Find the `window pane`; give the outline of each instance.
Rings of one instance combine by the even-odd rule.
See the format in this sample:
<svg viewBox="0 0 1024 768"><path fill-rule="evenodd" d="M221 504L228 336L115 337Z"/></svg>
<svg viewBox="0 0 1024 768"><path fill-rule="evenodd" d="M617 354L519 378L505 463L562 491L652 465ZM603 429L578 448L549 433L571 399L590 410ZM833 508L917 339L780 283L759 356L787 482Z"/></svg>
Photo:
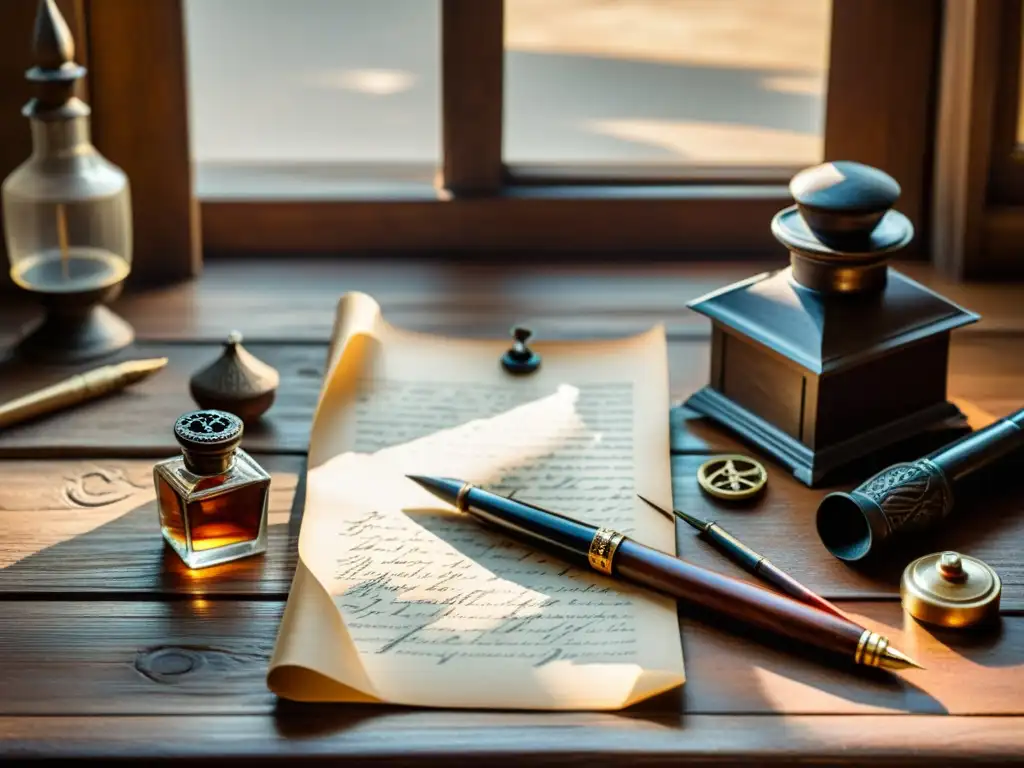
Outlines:
<svg viewBox="0 0 1024 768"><path fill-rule="evenodd" d="M823 130L831 0L556 0L506 0L506 69L505 158L508 163L567 163L670 164L725 166L805 165L820 162L823 151Z"/></svg>
<svg viewBox="0 0 1024 768"><path fill-rule="evenodd" d="M227 162L258 165L283 163L336 162L437 163L440 155L440 99L439 2L431 0L186 0L193 156L198 163Z"/></svg>

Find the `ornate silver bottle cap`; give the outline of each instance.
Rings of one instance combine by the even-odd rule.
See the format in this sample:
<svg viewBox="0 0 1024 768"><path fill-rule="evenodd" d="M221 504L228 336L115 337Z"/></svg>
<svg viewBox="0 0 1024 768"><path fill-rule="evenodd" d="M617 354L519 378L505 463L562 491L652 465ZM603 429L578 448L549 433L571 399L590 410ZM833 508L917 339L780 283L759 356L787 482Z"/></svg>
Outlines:
<svg viewBox="0 0 1024 768"><path fill-rule="evenodd" d="M181 447L187 469L197 475L212 475L224 472L232 465L234 454L241 441L243 433L243 425L240 419L232 414L222 411L209 409L186 413L177 419L174 426L174 436Z"/></svg>
<svg viewBox="0 0 1024 768"><path fill-rule="evenodd" d="M963 627L983 622L998 616L1001 590L1001 579L992 568L978 559L951 551L926 555L911 562L904 571L901 583L901 599L905 610L913 617L923 622L949 627Z"/></svg>

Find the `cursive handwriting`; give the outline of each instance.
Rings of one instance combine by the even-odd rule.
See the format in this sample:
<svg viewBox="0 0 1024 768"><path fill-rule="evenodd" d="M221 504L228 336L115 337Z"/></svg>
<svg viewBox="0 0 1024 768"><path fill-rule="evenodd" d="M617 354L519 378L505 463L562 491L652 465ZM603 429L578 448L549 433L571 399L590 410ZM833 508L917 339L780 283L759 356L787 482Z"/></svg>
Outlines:
<svg viewBox="0 0 1024 768"><path fill-rule="evenodd" d="M360 653L415 657L441 665L464 659L520 660L535 666L561 661L602 663L635 659L637 642L632 596L622 585L518 543L458 513L436 509L393 509L386 506L344 519L336 529L335 599ZM533 387L388 381L370 388L357 404L356 452L381 455L407 472L459 476L590 522L629 532L634 492L632 385L628 383L594 384L551 391Z"/></svg>

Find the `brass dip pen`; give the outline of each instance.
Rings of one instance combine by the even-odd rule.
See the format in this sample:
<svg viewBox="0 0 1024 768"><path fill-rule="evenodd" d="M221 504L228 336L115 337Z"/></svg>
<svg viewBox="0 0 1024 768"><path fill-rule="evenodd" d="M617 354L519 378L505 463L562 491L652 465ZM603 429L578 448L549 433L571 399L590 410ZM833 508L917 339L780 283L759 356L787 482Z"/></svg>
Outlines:
<svg viewBox="0 0 1024 768"><path fill-rule="evenodd" d="M94 369L67 379L0 405L0 429L91 400L123 388L146 378L166 366L167 358L148 359L127 361Z"/></svg>
<svg viewBox="0 0 1024 768"><path fill-rule="evenodd" d="M858 664L895 670L921 666L889 645L889 639L849 620L748 582L705 569L635 541L614 530L584 523L554 512L493 493L458 479L409 475L410 480L479 521L518 539L559 554L565 561L587 566L600 573L638 584L719 613L730 618L843 656Z"/></svg>
<svg viewBox="0 0 1024 768"><path fill-rule="evenodd" d="M830 613L846 618L845 614L827 600L820 596L780 569L764 556L753 550L731 534L714 521L706 521L673 508L670 512L637 493L642 501L671 519L673 515L684 521L699 531L712 545L750 573L760 577L796 599Z"/></svg>

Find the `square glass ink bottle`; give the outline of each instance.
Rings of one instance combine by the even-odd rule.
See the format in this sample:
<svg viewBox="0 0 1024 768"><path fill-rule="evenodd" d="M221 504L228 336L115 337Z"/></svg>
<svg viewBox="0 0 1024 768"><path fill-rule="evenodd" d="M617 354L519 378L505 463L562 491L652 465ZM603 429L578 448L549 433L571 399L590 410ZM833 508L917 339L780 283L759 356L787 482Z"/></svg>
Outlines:
<svg viewBox="0 0 1024 768"><path fill-rule="evenodd" d="M242 421L230 413L216 410L201 410L184 414L174 424L174 434L183 451L181 455L157 463L154 468L154 478L163 537L190 569L202 568L265 552L267 543L267 522L270 475L239 447L243 432Z"/></svg>

